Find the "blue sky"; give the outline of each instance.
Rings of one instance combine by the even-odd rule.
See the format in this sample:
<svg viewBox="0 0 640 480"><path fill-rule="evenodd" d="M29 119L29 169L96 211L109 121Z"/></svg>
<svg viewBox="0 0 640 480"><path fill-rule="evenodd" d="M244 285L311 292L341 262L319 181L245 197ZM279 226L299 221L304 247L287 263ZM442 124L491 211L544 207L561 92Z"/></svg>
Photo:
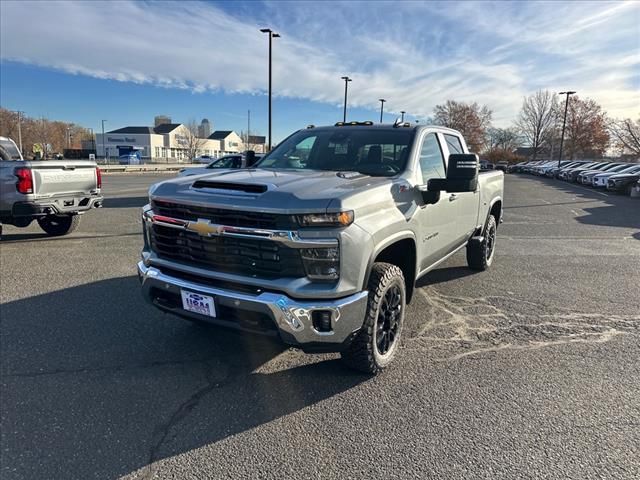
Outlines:
<svg viewBox="0 0 640 480"><path fill-rule="evenodd" d="M155 114L167 114L180 123L208 117L217 129L245 129L248 108L252 113L252 132L266 134L267 37L258 30L268 25L283 36L274 41L274 140L310 123L327 124L342 119L343 74L354 78L350 86L349 119L379 119L379 98L387 98L388 121L406 109L409 118L427 119L435 105L449 99L484 103L494 110L494 124L508 126L518 113L523 96L543 87L555 91L572 89L601 103L609 115L637 118L640 112L640 2L354 2L136 2L132 1L38 2L3 0L0 4L0 106L23 110L29 115L61 119L98 129L101 119L108 119L107 128L150 124Z"/></svg>

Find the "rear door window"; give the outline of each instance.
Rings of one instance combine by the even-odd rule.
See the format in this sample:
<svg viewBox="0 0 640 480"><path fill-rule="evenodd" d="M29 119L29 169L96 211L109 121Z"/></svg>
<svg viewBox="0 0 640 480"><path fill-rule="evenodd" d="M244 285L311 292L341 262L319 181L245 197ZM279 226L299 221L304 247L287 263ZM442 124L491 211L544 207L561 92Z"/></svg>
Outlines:
<svg viewBox="0 0 640 480"><path fill-rule="evenodd" d="M454 135L448 134L443 134L448 147L450 154L463 154L464 152L460 138Z"/></svg>

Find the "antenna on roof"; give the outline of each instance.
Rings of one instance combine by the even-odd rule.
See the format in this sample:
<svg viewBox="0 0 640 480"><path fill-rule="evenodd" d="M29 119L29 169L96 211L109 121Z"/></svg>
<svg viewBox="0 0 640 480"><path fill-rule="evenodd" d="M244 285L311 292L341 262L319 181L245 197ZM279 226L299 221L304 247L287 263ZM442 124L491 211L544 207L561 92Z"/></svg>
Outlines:
<svg viewBox="0 0 640 480"><path fill-rule="evenodd" d="M410 127L410 123L408 122L403 121L399 116L395 121L393 125L394 128L405 127Z"/></svg>

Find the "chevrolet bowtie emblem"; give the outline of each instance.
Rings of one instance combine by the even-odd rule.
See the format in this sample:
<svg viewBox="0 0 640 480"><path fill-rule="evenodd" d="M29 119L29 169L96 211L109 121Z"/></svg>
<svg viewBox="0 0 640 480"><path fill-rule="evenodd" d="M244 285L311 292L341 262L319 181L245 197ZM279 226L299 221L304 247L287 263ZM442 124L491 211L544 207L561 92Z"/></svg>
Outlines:
<svg viewBox="0 0 640 480"><path fill-rule="evenodd" d="M190 231L195 232L202 236L220 235L224 232L224 227L220 225L216 225L204 219L200 219L196 222L188 222L185 228Z"/></svg>

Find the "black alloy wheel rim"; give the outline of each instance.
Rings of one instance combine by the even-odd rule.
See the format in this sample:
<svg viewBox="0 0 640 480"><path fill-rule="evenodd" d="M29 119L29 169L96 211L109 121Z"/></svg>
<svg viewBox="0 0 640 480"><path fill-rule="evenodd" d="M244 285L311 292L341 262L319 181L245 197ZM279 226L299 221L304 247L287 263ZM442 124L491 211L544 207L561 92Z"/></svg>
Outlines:
<svg viewBox="0 0 640 480"><path fill-rule="evenodd" d="M394 345L397 339L398 335L402 310L402 295L400 287L396 284L391 286L385 293L379 310L376 327L376 347L380 355L384 355L388 353Z"/></svg>
<svg viewBox="0 0 640 480"><path fill-rule="evenodd" d="M486 250L486 258L488 261L492 257L495 245L496 235L496 231L495 227L491 227L487 235Z"/></svg>

